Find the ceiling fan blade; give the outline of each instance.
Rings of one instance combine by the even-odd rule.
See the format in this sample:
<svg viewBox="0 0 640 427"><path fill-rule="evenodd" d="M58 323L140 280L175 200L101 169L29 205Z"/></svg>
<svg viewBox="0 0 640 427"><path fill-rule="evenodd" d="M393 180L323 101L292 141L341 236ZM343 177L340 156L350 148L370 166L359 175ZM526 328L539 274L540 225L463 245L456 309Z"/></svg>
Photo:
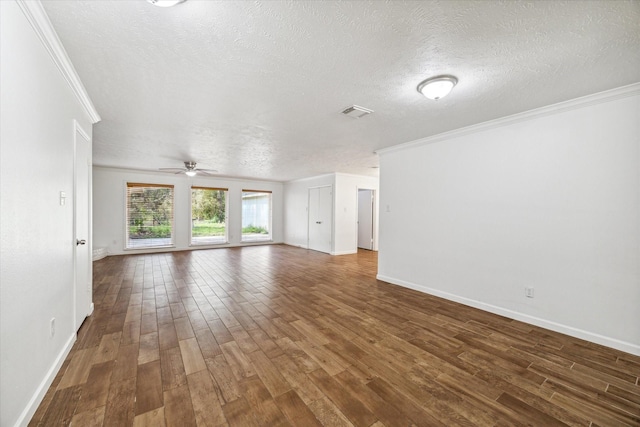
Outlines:
<svg viewBox="0 0 640 427"><path fill-rule="evenodd" d="M219 171L212 170L214 169L196 169L196 172L203 175L212 175Z"/></svg>
<svg viewBox="0 0 640 427"><path fill-rule="evenodd" d="M160 168L157 170L164 172L173 172L176 174L184 174L190 171L196 172L205 175L211 175L218 172L217 170L208 169L192 168ZM195 162L185 162L185 164L189 163L193 163L193 166L195 166Z"/></svg>

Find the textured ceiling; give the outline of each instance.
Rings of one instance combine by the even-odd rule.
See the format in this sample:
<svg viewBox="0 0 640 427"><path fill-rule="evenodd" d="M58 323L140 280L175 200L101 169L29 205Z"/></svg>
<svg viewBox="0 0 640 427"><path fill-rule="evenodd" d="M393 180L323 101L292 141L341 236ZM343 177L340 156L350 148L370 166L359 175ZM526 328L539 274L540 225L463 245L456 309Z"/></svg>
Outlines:
<svg viewBox="0 0 640 427"><path fill-rule="evenodd" d="M94 165L142 169L180 167L185 160L198 161L198 167L216 169L223 175L284 181L332 172L377 175L375 150L554 103L640 81L640 2L636 1L377 1L188 1L172 8L157 8L144 1L49 1L42 2L102 119L94 128ZM454 74L460 81L448 97L436 102L422 97L415 88L425 78L440 74ZM339 112L353 103L376 111L360 120L344 116Z"/></svg>

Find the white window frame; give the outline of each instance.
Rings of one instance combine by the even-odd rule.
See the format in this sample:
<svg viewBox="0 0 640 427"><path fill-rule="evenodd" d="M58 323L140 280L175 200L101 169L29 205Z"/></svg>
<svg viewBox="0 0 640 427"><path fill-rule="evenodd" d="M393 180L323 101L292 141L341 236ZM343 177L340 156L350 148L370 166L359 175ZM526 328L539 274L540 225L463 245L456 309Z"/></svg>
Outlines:
<svg viewBox="0 0 640 427"><path fill-rule="evenodd" d="M159 248L171 248L175 247L175 213L176 209L175 198L175 186L171 184L143 183L133 182L125 182L124 201L124 250L154 249ZM130 220L129 215L129 188L170 188L171 190L172 205L171 220L171 236L169 242L155 242L158 244L138 245L130 245L129 224ZM167 240L165 238L161 240Z"/></svg>
<svg viewBox="0 0 640 427"><path fill-rule="evenodd" d="M190 208L189 222L190 220L189 229L189 246L208 246L228 244L229 242L229 195L229 189L227 188L196 186L195 185L190 187L190 203L189 210ZM194 242L192 233L193 231L192 223L193 219L193 189L198 190L211 190L224 191L225 203L225 231L224 240L219 242L213 241L208 242L203 240L202 243Z"/></svg>
<svg viewBox="0 0 640 427"><path fill-rule="evenodd" d="M263 190L243 189L241 193L241 215L240 234L242 243L263 242L268 242L273 241L273 232L272 228L273 218L273 192L269 190ZM260 193L269 194L269 205L268 210L269 214L268 225L268 233L264 237L258 236L249 237L244 234L242 230L244 227L244 193Z"/></svg>

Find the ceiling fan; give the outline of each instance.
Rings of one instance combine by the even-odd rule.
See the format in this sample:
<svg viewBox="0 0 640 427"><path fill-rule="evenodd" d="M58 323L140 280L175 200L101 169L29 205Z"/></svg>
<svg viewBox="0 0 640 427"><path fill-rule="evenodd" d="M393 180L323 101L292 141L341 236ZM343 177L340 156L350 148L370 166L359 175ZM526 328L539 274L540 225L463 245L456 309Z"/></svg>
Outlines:
<svg viewBox="0 0 640 427"><path fill-rule="evenodd" d="M190 161L184 161L184 168L159 168L160 171L170 172L174 172L175 174L179 174L183 173L190 177L192 177L199 173L205 175L211 175L219 171L215 170L196 168L196 162Z"/></svg>

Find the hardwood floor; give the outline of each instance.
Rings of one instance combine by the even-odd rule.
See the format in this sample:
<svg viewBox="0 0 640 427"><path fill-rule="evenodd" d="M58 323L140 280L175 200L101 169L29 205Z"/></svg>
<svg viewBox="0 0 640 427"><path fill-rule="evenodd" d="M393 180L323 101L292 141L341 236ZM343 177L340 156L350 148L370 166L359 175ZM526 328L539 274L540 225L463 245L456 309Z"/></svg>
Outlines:
<svg viewBox="0 0 640 427"><path fill-rule="evenodd" d="M73 348L29 425L120 426L276 426L410 426L603 425L613 426L640 425L640 357L617 351L376 280L377 253L365 251L338 257L281 245L109 257L94 263L94 314L84 322Z"/></svg>

